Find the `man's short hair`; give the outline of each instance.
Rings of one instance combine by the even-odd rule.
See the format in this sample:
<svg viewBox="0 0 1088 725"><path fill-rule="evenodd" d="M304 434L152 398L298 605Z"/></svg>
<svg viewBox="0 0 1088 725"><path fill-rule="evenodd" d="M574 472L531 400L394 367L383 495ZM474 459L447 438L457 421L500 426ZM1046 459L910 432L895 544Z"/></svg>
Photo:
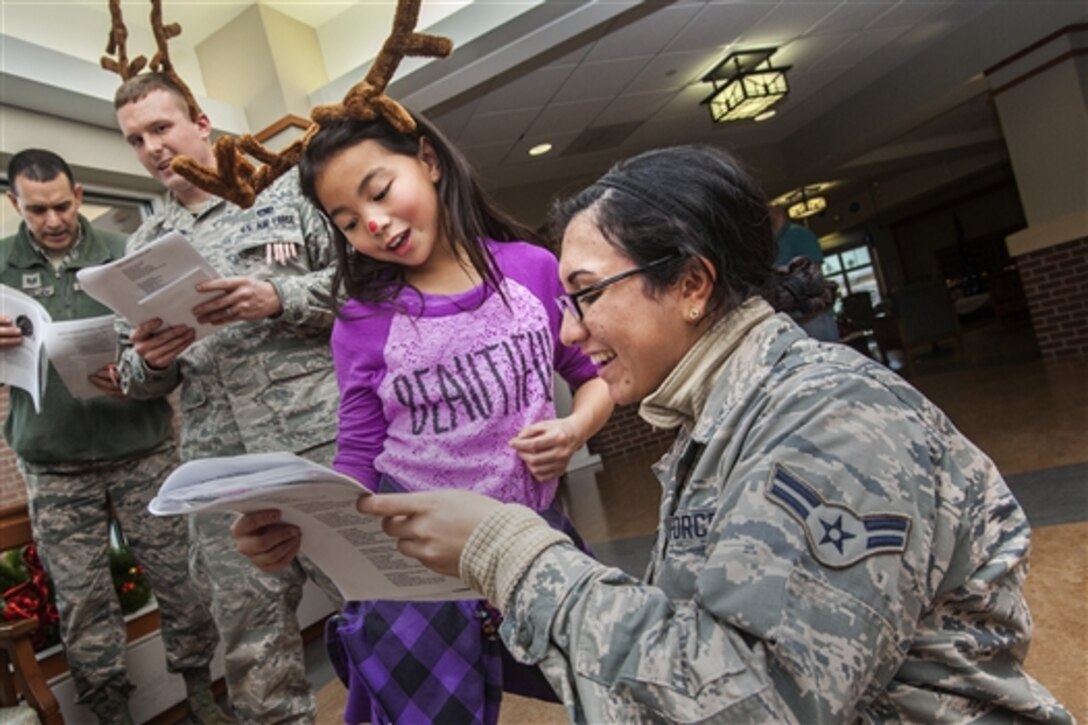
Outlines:
<svg viewBox="0 0 1088 725"><path fill-rule="evenodd" d="M61 174L67 177L70 186L74 188L75 184L73 174L67 162L54 152L42 149L27 149L14 154L9 162L7 171L9 186L15 191L16 177L23 177L34 182L46 182L51 181Z"/></svg>
<svg viewBox="0 0 1088 725"><path fill-rule="evenodd" d="M186 98L186 94L182 88L166 74L151 72L139 74L125 81L115 92L114 103L115 109L119 109L128 104L138 102L150 93L156 90L161 90L169 93L175 97L180 107L187 110L192 120L196 120Z"/></svg>

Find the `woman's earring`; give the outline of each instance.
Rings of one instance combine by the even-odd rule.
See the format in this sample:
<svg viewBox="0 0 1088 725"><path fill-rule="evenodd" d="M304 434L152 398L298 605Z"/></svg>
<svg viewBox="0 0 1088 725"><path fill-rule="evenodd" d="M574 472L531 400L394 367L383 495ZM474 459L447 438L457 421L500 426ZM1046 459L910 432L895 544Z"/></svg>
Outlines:
<svg viewBox="0 0 1088 725"><path fill-rule="evenodd" d="M700 315L699 310L695 308L691 308L688 313L688 317L690 321L694 322L699 319Z"/></svg>

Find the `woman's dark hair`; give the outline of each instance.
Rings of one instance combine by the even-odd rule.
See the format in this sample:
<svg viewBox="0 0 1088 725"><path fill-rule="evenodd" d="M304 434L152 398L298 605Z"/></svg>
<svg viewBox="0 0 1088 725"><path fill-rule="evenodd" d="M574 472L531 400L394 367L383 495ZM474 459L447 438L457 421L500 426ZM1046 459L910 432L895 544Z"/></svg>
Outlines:
<svg viewBox="0 0 1088 725"><path fill-rule="evenodd" d="M501 293L500 276L484 239L503 241L525 240L539 242L538 235L499 210L481 189L468 162L432 123L413 113L418 128L408 134L400 133L381 117L368 121L348 119L323 126L308 143L299 165L302 193L319 209L324 210L316 196L316 180L330 160L343 151L366 140L374 140L393 153L414 156L419 153L421 139L428 138L438 158L442 174L438 183L440 224L455 251L463 250L475 271L485 283ZM333 282L333 296L339 306L343 296L363 302L392 300L407 286L402 265L372 259L355 251L335 225L330 224L337 261Z"/></svg>
<svg viewBox="0 0 1088 725"><path fill-rule="evenodd" d="M603 237L640 267L675 254L677 260L652 267L642 275L652 295L670 287L699 256L708 260L716 277L709 311L727 312L753 296L765 294L771 281L775 246L766 201L758 185L727 152L713 147L688 145L649 151L615 164L604 176L574 197L554 204L549 215L550 228L557 239L575 215L589 210Z"/></svg>

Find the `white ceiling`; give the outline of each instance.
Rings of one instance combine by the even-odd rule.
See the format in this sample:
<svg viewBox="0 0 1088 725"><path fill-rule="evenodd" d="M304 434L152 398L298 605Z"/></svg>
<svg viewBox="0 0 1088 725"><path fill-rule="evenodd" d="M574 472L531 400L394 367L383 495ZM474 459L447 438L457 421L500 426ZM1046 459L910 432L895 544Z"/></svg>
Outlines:
<svg viewBox="0 0 1088 725"><path fill-rule="evenodd" d="M451 58L437 62L406 61L389 94L432 117L466 154L500 200L567 190L603 172L615 160L648 148L684 142L710 143L733 149L758 175L772 196L808 183L833 182L842 190L912 167L975 155L1001 161L1003 142L982 71L1061 28L1088 19L1088 4L1080 0L981 1L977 0L680 0L583 2L478 0L457 6L424 0L423 28L452 35L458 44ZM731 50L775 47L774 65L789 66L790 92L771 121L713 125L703 101L711 87L699 80ZM367 26L389 27L392 2L296 0L255 0L316 29L327 57L355 53L350 73L328 72L336 80L310 94L313 104L337 100L364 72L376 45L355 44L347 21L358 22L359 5L387 14ZM38 27L32 32L16 21L19 0L2 0L3 34L98 63L108 27L105 0L93 3L99 18L82 17L82 35ZM164 1L167 19L182 22L185 38L193 45L254 3L232 0ZM555 147L546 157L529 158L528 148L545 140ZM84 0L66 0L65 16L84 12ZM125 0L126 16L147 3ZM37 15L58 2L35 2ZM94 44L83 37L95 22ZM16 104L34 105L25 93Z"/></svg>

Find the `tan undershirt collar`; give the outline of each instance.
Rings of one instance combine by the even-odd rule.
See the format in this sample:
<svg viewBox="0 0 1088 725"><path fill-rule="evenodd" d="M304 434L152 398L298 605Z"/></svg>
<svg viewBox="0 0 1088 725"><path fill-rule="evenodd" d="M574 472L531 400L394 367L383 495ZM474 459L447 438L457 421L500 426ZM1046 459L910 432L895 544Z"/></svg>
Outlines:
<svg viewBox="0 0 1088 725"><path fill-rule="evenodd" d="M661 385L641 402L639 415L653 427L663 429L674 429L698 419L713 388L723 365L751 328L774 314L769 304L760 297L750 299L718 321L699 338Z"/></svg>

